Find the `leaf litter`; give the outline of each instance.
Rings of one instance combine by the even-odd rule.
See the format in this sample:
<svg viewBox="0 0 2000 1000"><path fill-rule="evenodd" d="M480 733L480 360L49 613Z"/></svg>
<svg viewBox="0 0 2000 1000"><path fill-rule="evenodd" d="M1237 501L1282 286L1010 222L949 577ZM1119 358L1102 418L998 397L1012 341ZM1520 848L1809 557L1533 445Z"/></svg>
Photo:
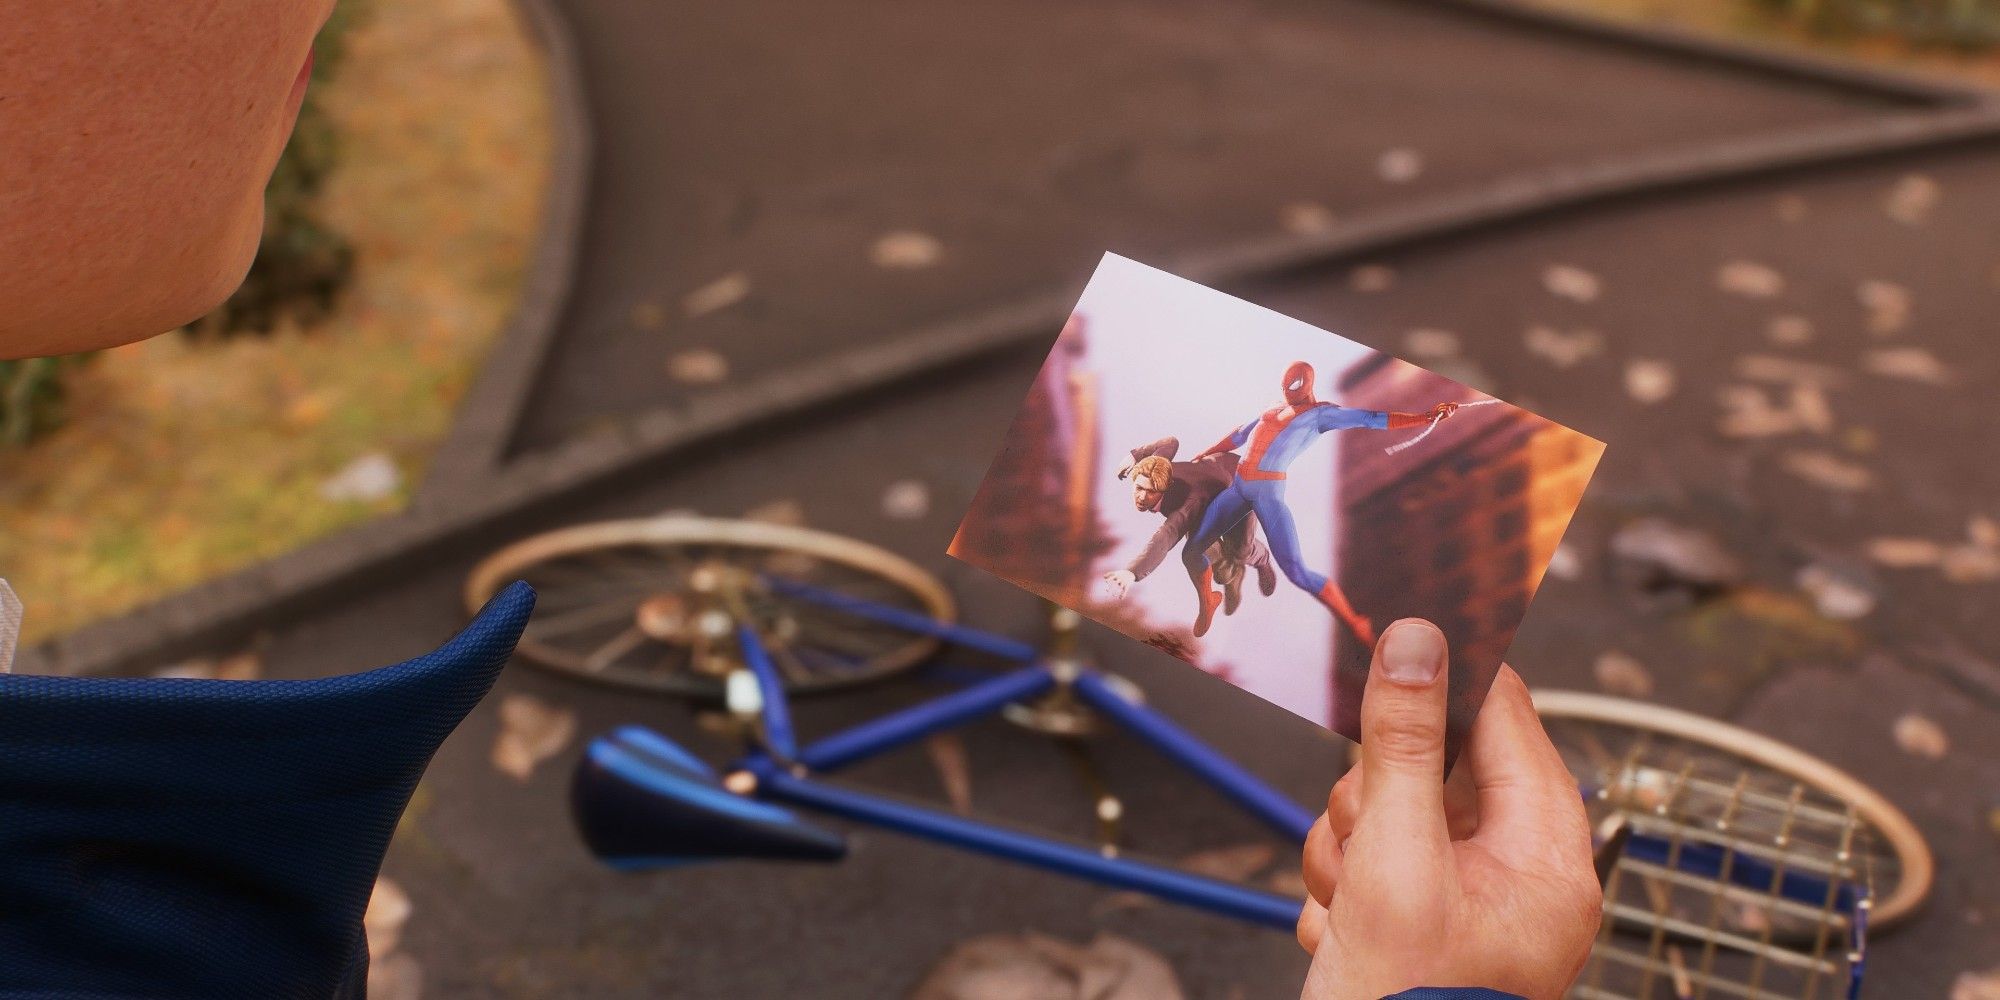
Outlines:
<svg viewBox="0 0 2000 1000"><path fill-rule="evenodd" d="M576 733L577 719L574 710L560 707L526 694L509 694L500 702L499 713L501 727L490 755L491 762L496 769L520 782L528 782L538 764L560 753Z"/></svg>
<svg viewBox="0 0 2000 1000"><path fill-rule="evenodd" d="M1566 331L1540 324L1528 326L1523 335L1524 346L1532 353L1543 358L1559 369L1568 369L1602 353L1605 347L1604 337L1595 330L1584 328Z"/></svg>
<svg viewBox="0 0 2000 1000"><path fill-rule="evenodd" d="M1543 285L1550 294L1581 303L1594 302L1599 296L1602 289L1600 280L1596 274L1579 266L1564 264L1555 264L1546 268L1543 273Z"/></svg>
<svg viewBox="0 0 2000 1000"><path fill-rule="evenodd" d="M1034 932L1018 934L993 934L971 938L953 947L925 976L910 995L913 1000L1180 1000L1185 995L1171 965L1157 953L1122 937L1101 933L1087 944L1074 944Z"/></svg>

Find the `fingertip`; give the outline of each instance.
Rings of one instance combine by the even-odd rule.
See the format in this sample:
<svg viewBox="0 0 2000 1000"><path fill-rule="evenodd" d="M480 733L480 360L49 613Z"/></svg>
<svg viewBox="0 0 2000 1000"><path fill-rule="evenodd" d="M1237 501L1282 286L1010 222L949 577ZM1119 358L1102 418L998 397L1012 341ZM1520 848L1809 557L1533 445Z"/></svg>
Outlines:
<svg viewBox="0 0 2000 1000"><path fill-rule="evenodd" d="M1310 830L1302 854L1301 874L1310 898L1328 906L1341 877L1344 855L1339 838L1331 829L1327 815L1322 815Z"/></svg>
<svg viewBox="0 0 2000 1000"><path fill-rule="evenodd" d="M1314 955L1325 933L1327 922L1327 908L1311 898L1304 901L1295 929L1295 936L1302 949L1309 955Z"/></svg>

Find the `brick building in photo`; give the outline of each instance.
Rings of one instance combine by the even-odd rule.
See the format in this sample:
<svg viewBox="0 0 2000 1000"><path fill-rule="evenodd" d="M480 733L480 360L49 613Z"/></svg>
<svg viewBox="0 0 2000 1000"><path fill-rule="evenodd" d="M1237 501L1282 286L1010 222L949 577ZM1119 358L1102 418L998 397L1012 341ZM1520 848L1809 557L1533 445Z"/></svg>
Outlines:
<svg viewBox="0 0 2000 1000"><path fill-rule="evenodd" d="M1418 445L1394 455L1384 454L1385 436L1367 431L1343 435L1336 470L1336 502L1341 514L1335 558L1338 582L1356 608L1382 627L1400 617L1424 617L1438 624L1452 641L1451 689L1454 723L1463 723L1492 678L1472 674L1497 669L1604 447L1596 440L1509 405L1463 408ZM1467 396L1461 385L1379 353L1343 373L1337 399L1346 406L1413 411ZM1358 730L1360 697L1371 653L1343 632L1334 647L1335 729Z"/></svg>
<svg viewBox="0 0 2000 1000"><path fill-rule="evenodd" d="M1095 561L1114 544L1097 517L1094 479L1100 455L1096 378L1085 363L1087 343L1084 319L1072 314L1040 372L966 514L949 550L954 554L1061 604L1082 605Z"/></svg>

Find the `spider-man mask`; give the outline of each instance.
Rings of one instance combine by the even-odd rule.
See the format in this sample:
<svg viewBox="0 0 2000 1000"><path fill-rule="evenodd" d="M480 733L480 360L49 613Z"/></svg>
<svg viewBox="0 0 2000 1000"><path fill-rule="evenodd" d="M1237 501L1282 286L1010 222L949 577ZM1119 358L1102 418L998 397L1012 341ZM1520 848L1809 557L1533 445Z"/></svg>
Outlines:
<svg viewBox="0 0 2000 1000"><path fill-rule="evenodd" d="M1283 382L1284 399L1287 404L1294 407L1305 407L1313 405L1316 401L1314 394L1314 369L1308 362L1299 361L1291 364L1285 371Z"/></svg>

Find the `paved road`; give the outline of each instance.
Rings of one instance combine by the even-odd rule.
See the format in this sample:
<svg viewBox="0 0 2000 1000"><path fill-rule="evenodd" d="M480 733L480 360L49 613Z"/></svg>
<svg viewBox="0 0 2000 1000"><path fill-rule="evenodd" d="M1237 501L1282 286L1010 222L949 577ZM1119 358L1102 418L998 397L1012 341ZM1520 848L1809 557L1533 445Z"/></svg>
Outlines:
<svg viewBox="0 0 2000 1000"><path fill-rule="evenodd" d="M778 1L699 7L571 2L600 128L600 159L575 303L522 437L530 448L675 394L661 359L684 346L721 346L740 374L1083 277L1106 246L1147 259L1271 229L1283 204L1307 198L1343 215L1528 169L1881 111L1878 101L1535 36L1404 4L916 4L834 8ZM2000 378L1982 338L1994 291L2000 148L1797 176L1444 242L1393 260L1393 289L1355 292L1343 266L1239 290L1260 302L1394 350L1413 326L1453 330L1493 388L1610 441L1608 460L1574 534L1584 577L1550 582L1514 657L1538 684L1589 688L1595 653L1617 646L1649 664L1664 702L1742 720L1785 736L1875 781L1915 815L1940 848L1946 876L1922 925L1883 941L1872 974L1899 995L1938 996L1958 968L1990 963L1997 861L1984 818L2000 780L2000 702L1938 664L1939 648L2000 660L1990 585L1951 585L1924 571L1875 572L1892 590L1844 652L1797 641L1754 663L1698 626L1767 639L1756 620L1663 612L1604 582L1606 537L1634 515L1656 513L1712 530L1748 559L1763 586L1789 594L1799 565L1848 559L1876 534L1962 535L1970 498L2000 495L1990 462L2000 421L1980 400ZM1164 906L1104 912L1100 890L884 837L860 836L851 860L834 868L725 865L630 877L601 870L582 853L562 814L570 749L519 785L488 764L500 695L526 692L577 710L584 734L639 720L699 744L687 707L577 686L518 665L438 757L387 864L415 901L406 940L433 997L900 996L950 944L980 932L1034 929L1075 939L1112 929L1162 952L1195 997L1286 996L1304 967L1289 939ZM1032 631L1035 605L940 554L1039 358L1024 350L928 385L719 447L550 518L523 519L517 529L678 507L728 515L777 498L802 501L811 524L884 542L944 574L981 626ZM1321 797L1340 768L1341 748L1301 722L1141 648L1100 636L1103 654L1194 728L1307 803ZM283 675L321 675L400 658L443 637L461 618L455 593L473 550L271 636L266 659ZM1716 438L1716 392L1747 353L1796 356L1837 370L1831 434L1740 443ZM1111 741L1100 752L1130 810L1134 848L1165 858L1256 839L1258 833L1131 746ZM978 809L1081 835L1085 797L1052 749L997 723L967 732ZM1857 373L1862 350L1924 345L1958 374L1942 389ZM1826 448L1873 473L1871 489L1832 494L1782 470L1787 449ZM864 260L869 241L896 227L936 234L947 252L937 268L883 272ZM1529 323L1599 330L1605 354L1562 371L1521 347ZM1857 281L1898 281L1914 304L1908 330L1878 342L1862 330ZM801 723L818 731L920 696L920 685L901 683L808 704ZM1888 221L1880 202L1897 177L1919 166L1939 183L1943 203L1921 227ZM673 315L679 293L739 268L753 277L751 300L696 322ZM1937 719L1956 744L1946 761L1918 761L1893 748L1888 726L1908 710ZM1670 361L1680 384L1665 402L1639 407L1620 389L1619 368L1634 357ZM939 794L930 765L914 753L858 770L854 779L924 797ZM1738 257L1775 267L1786 289L1768 301L1719 293L1716 268ZM1605 290L1589 305L1552 298L1539 281L1552 262L1590 268ZM880 491L905 477L930 485L932 513L913 524L884 518ZM1426 167L1409 185L1379 180L1376 157L1397 146L1419 150ZM1766 322L1779 313L1806 316L1818 334L1802 347L1764 344ZM638 331L628 313L640 301L668 306L664 330ZM1784 194L1803 198L1804 217L1786 224L1777 209Z"/></svg>
<svg viewBox="0 0 2000 1000"><path fill-rule="evenodd" d="M1636 515L1655 514L1713 532L1751 565L1753 585L1791 595L1799 566L1856 560L1865 541L1883 534L1959 538L1979 499L2000 496L2000 472L1976 457L2000 445L2000 418L1983 402L2000 384L2000 364L1982 340L2000 258L1999 145L1950 155L1790 176L1448 242L1391 261L1393 289L1355 292L1343 267L1240 290L1259 302L1388 347L1418 325L1456 332L1487 385L1606 439L1612 447L1571 538L1584 566L1579 579L1549 581L1513 656L1536 684L1590 689L1594 655L1617 647L1648 664L1663 702L1739 720L1797 743L1874 783L1910 812L1938 848L1943 873L1935 900L1917 925L1879 940L1870 975L1899 996L1942 996L1957 971L1990 965L2000 869L1985 816L2000 781L2000 691L1981 688L1974 660L2000 661L1994 584L1950 584L1930 570L1870 570L1886 595L1871 616L1838 625L1809 614L1783 629L1727 600L1693 612L1662 609L1612 582L1606 538ZM521 786L497 775L485 759L497 725L490 700L438 758L387 867L417 902L408 940L438 996L897 996L951 943L980 932L1032 928L1080 939L1101 928L1133 936L1171 959L1195 996L1284 996L1303 969L1287 939L1166 907L1100 914L1102 891L872 835L837 869L736 865L627 877L598 870L578 848L560 813L568 751ZM562 521L685 507L724 515L779 498L801 500L811 524L879 540L937 569L959 589L979 625L1032 630L1033 604L938 555L1037 360L1025 351L940 384L813 420L657 473L627 491L564 513ZM1308 727L1143 649L1103 638L1104 655L1203 733L1306 802L1322 794L1339 768L1340 750ZM322 615L275 639L268 658L289 673L325 673L401 656L450 630L463 560ZM968 734L979 809L1083 834L1083 798L1051 749L997 724ZM1126 744L1103 747L1132 813L1135 848L1166 857L1254 840L1256 833ZM1747 354L1823 365L1833 430L1742 442L1717 436L1718 394ZM611 695L515 667L500 686L577 708L585 733L635 719L699 744L689 711L671 703ZM1537 323L1601 331L1604 354L1564 371L1523 347L1522 328ZM1784 470L1787 451L1828 448L1873 474L1873 486L1852 494L1830 491ZM1862 373L1856 359L1880 347L1924 347L1954 372L1950 386ZM919 695L921 686L901 684L809 704L806 728L830 727ZM1868 333L1855 285L1870 278L1906 287L1909 325L1891 336ZM1910 711L1940 722L1953 744L1949 758L1928 762L1896 749L1890 727ZM1620 369L1635 357L1670 361L1679 387L1660 404L1638 405L1621 388ZM1889 220L1883 198L1915 169L1937 184L1939 206L1921 226ZM890 522L878 510L884 485L911 476L931 485L933 512L917 523ZM1784 291L1761 300L1719 291L1717 269L1735 260L1762 262L1784 279ZM939 794L921 753L858 771L856 779L917 795ZM1541 286L1544 266L1585 267L1601 279L1602 296L1587 305L1553 297ZM1803 346L1770 345L1765 329L1773 315L1804 316L1816 332ZM1957 671L1938 657L1960 649Z"/></svg>
<svg viewBox="0 0 2000 1000"><path fill-rule="evenodd" d="M1074 285L1106 248L1146 261L1278 230L1285 205L1313 202L1341 218L1517 173L1881 113L1894 105L1884 98L1541 33L1421 4L1369 0L1067 4L1055 1L836 4L773 0L691 6L616 0L567 0L599 136L578 281L559 349L522 427L522 445L539 448L606 418L681 395L663 368L672 351L717 347L740 376L1024 294ZM923 272L884 270L867 261L870 244L890 230L917 230L941 241L942 262ZM680 318L680 296L734 271L749 275L754 293L743 305L692 321ZM1388 150L1413 150L1422 166L1414 181L1389 183L1377 167ZM647 302L665 308L659 329L635 328L631 312Z"/></svg>

